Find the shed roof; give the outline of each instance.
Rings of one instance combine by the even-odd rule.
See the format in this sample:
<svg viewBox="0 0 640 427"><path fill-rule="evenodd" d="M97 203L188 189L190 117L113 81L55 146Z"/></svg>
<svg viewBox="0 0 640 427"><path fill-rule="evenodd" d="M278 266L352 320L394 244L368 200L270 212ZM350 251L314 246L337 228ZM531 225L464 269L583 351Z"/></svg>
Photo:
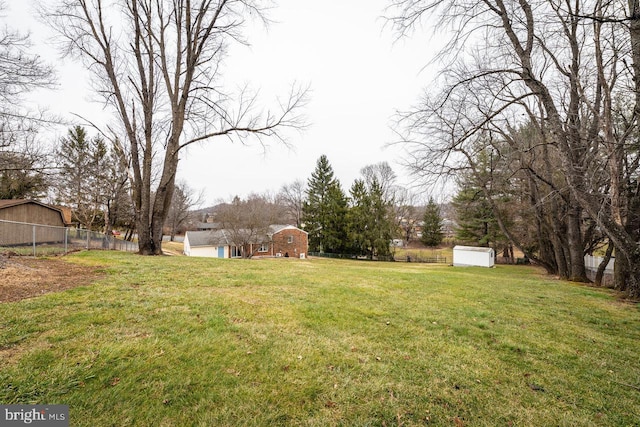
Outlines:
<svg viewBox="0 0 640 427"><path fill-rule="evenodd" d="M27 199L2 199L0 202L0 209L3 209L22 205L27 204L33 204L37 205L59 212L64 224L67 225L71 224L71 208L52 206L35 200Z"/></svg>
<svg viewBox="0 0 640 427"><path fill-rule="evenodd" d="M493 251L493 249L488 247L483 247L463 246L457 245L452 249L457 250L466 251L477 252L488 253Z"/></svg>
<svg viewBox="0 0 640 427"><path fill-rule="evenodd" d="M0 200L0 209L2 209L10 207L24 204L32 202L40 204L39 202L23 199L2 199L4 200Z"/></svg>
<svg viewBox="0 0 640 427"><path fill-rule="evenodd" d="M185 239L188 239L189 243L191 247L204 246L225 246L231 244L225 231L226 230L207 230L205 231L187 231Z"/></svg>

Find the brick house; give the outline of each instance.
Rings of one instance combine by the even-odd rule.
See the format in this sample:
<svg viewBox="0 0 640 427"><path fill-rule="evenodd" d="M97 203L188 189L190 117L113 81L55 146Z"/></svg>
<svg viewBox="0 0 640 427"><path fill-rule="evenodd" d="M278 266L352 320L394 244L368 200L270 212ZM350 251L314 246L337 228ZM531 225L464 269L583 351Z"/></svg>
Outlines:
<svg viewBox="0 0 640 427"><path fill-rule="evenodd" d="M271 225L269 231L268 256L299 257L305 257L308 251L308 233L292 225ZM264 252L257 251L256 256L263 256ZM265 249L264 247L259 249Z"/></svg>
<svg viewBox="0 0 640 427"><path fill-rule="evenodd" d="M221 258L228 258L239 257L243 254L251 254L255 257L289 257L302 258L306 257L308 250L308 233L292 225L270 225L266 234L240 248L233 245L229 230L216 229L193 231L187 231L184 243L184 253L188 256L195 256Z"/></svg>

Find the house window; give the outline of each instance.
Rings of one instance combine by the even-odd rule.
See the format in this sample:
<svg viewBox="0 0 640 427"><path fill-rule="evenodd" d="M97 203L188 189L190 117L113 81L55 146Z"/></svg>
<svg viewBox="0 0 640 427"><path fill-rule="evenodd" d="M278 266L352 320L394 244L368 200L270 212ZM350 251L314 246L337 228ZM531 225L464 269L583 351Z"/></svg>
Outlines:
<svg viewBox="0 0 640 427"><path fill-rule="evenodd" d="M287 241L287 243L292 244L294 242L294 238L291 234L291 236L288 236Z"/></svg>
<svg viewBox="0 0 640 427"><path fill-rule="evenodd" d="M258 248L258 252L267 252L269 251L269 247L268 243L262 243L259 249Z"/></svg>

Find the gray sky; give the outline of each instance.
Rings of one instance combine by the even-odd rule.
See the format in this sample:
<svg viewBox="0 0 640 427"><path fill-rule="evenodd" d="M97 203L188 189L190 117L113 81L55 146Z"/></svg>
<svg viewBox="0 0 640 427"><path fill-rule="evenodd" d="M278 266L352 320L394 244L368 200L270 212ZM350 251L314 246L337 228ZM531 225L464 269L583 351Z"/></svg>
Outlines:
<svg viewBox="0 0 640 427"><path fill-rule="evenodd" d="M260 25L251 26L247 35L251 47L233 46L224 71L228 87L232 88L247 85L260 91L260 97L266 105L279 95L284 97L293 82L311 86L310 101L305 112L311 127L302 134L290 133L290 149L274 141L266 150L260 145L234 145L225 139L211 140L190 148L181 158L178 176L196 191L203 190L208 204L237 195L243 197L252 192L277 191L283 185L298 179L306 181L311 174L320 155L326 154L346 192L363 166L384 161L389 162L404 184L411 180L399 164L399 149L384 146L395 139L389 127L395 110L406 109L417 100L423 88L429 85L433 72L422 68L432 57L434 50L427 34L416 34L413 38L395 41L394 35L381 17L389 0L326 0L322 2L302 0L279 0L277 7L270 12L270 18L275 22L266 29ZM43 45L47 35L36 21L28 18L29 6L21 0L8 0L10 25L20 21L22 30L31 29L38 52L55 63L59 71L60 87L55 93L38 94L39 101L62 114L75 112L89 118L104 115L102 105L88 103L90 89L85 77L87 73L78 65L60 60L51 47ZM57 135L63 135L67 129L60 129Z"/></svg>

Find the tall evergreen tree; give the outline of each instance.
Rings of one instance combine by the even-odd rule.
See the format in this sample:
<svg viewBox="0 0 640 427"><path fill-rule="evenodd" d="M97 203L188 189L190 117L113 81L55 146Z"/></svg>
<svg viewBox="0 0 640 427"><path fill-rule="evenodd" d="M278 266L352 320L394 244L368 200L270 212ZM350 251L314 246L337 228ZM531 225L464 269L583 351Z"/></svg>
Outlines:
<svg viewBox="0 0 640 427"><path fill-rule="evenodd" d="M326 156L322 155L317 162L316 168L308 180L306 193L308 198L304 203L302 213L304 228L309 234L309 251L314 252L339 252L344 250L346 241L346 225L345 221L347 206L347 200L338 180L334 176L333 170Z"/></svg>
<svg viewBox="0 0 640 427"><path fill-rule="evenodd" d="M330 253L345 253L348 247L347 226L348 199L337 179L333 184L329 186L326 200L328 208L328 213L327 217L328 221L324 234L324 251Z"/></svg>
<svg viewBox="0 0 640 427"><path fill-rule="evenodd" d="M421 242L427 246L432 247L438 246L443 241L443 234L442 230L443 226L443 221L441 215L440 208L431 197L425 209L425 212L423 218L423 227L421 239Z"/></svg>
<svg viewBox="0 0 640 427"><path fill-rule="evenodd" d="M393 211L393 204L385 196L384 186L374 177L369 186L369 196L371 207L371 220L370 233L372 256L386 256L390 255L390 245L393 237L392 233L393 229L393 223L391 215Z"/></svg>
<svg viewBox="0 0 640 427"><path fill-rule="evenodd" d="M368 191L363 180L357 178L354 182L350 190L351 202L347 217L349 245L349 252L356 254L369 254L369 250L371 243L367 234L369 215L371 209L371 205Z"/></svg>
<svg viewBox="0 0 640 427"><path fill-rule="evenodd" d="M316 167L307 183L307 198L302 208L302 221L304 225L304 230L309 233L309 252L338 252L345 247L346 235L345 220L347 201L339 182L335 177L327 156L321 155L316 164Z"/></svg>

